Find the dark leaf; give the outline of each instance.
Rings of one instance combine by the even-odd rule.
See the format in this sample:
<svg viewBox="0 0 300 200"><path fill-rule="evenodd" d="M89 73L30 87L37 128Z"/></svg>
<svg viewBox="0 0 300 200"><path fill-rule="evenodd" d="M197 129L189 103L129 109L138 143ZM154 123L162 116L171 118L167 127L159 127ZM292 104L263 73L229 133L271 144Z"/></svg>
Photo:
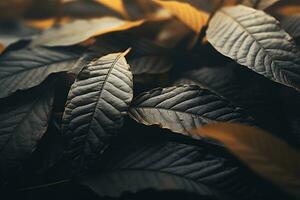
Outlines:
<svg viewBox="0 0 300 200"><path fill-rule="evenodd" d="M27 48L15 51L11 51L6 53L0 57L0 98L6 97L11 94L18 90L24 90L36 86L46 79L51 73L65 72L73 70L77 70L78 65L80 66L80 61L81 52L72 51L68 51L63 49L57 48L45 48L42 47L38 48Z"/></svg>
<svg viewBox="0 0 300 200"><path fill-rule="evenodd" d="M284 120L283 113L281 109L281 104L276 93L276 84L250 70L235 63L231 63L224 66L218 66L202 67L198 69L186 72L181 79L176 82L176 84L184 84L182 83L196 84L211 91L212 91L244 109L254 118L258 125L280 135L284 138L290 136L289 134L281 134L286 127ZM294 140L293 136L290 140L290 141ZM276 107L276 112L273 111Z"/></svg>
<svg viewBox="0 0 300 200"><path fill-rule="evenodd" d="M10 176L22 169L22 163L35 149L37 144L45 132L46 132L51 113L54 95L52 84L46 87L45 86L36 88L32 90L11 97L7 99L1 100L0 113L0 167L1 175L5 177Z"/></svg>
<svg viewBox="0 0 300 200"><path fill-rule="evenodd" d="M154 189L159 191L168 190L182 190L199 194L210 199L232 199L228 197L235 197L238 199L259 199L262 194L258 192L257 186L248 176L243 173L243 169L235 165L224 157L208 151L204 148L169 142L165 143L159 142L154 145L144 145L140 144L133 147L123 149L116 146L114 157L105 162L103 171L86 177L82 180L82 184L87 186L100 196L111 196L115 197L128 192L137 192L144 189ZM127 152L130 148L130 153Z"/></svg>
<svg viewBox="0 0 300 200"><path fill-rule="evenodd" d="M138 122L147 125L159 125L160 127L169 129L174 132L186 135L191 135L190 130L200 127L205 124L220 121L236 122L253 124L253 119L245 114L242 109L233 105L228 101L221 97L207 90L201 88L195 85L181 85L183 86L178 86L166 88L159 88L143 93L134 99L129 111L129 115Z"/></svg>
<svg viewBox="0 0 300 200"><path fill-rule="evenodd" d="M111 137L118 128L122 127L123 121L123 116L125 115L133 95L132 86L132 75L128 65L124 57L125 53L110 54L88 64L79 74L69 93L63 117L62 131L66 142L66 155L71 159L75 167L80 168L87 164L87 160L91 161L98 157L106 148Z"/></svg>

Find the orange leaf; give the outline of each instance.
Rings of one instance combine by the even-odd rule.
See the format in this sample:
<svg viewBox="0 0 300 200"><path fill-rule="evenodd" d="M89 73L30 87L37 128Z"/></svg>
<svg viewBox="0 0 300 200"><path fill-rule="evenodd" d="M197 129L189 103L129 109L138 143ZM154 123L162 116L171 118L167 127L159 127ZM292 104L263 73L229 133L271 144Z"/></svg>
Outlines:
<svg viewBox="0 0 300 200"><path fill-rule="evenodd" d="M168 1L154 0L155 3L168 10L183 23L197 33L200 33L202 27L206 25L207 23L208 17L208 13L205 12L197 9L189 4L175 1Z"/></svg>
<svg viewBox="0 0 300 200"><path fill-rule="evenodd" d="M192 132L192 134L196 134L205 137L216 140L222 143L236 156L253 170L265 178L270 180L288 193L300 199L300 154L286 143L273 136L269 133L258 128L246 126L246 125L223 123L216 123L207 125L198 130Z"/></svg>

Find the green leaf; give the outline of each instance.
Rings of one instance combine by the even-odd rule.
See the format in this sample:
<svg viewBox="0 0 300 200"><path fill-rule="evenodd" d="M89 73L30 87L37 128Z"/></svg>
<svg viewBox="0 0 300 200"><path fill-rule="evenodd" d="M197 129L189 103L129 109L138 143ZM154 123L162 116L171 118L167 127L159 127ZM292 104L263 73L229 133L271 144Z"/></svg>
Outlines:
<svg viewBox="0 0 300 200"><path fill-rule="evenodd" d="M89 162L97 158L105 150L109 143L110 138L115 134L116 130L122 127L123 123L123 117L126 113L133 95L132 86L133 88L132 77L130 68L125 59L125 53L116 53L107 55L89 63L79 74L75 82L71 87L63 116L62 129L66 145L66 155L73 163L76 170L81 168L87 166Z"/></svg>
<svg viewBox="0 0 300 200"><path fill-rule="evenodd" d="M254 123L252 118L246 115L242 109L233 105L228 101L221 97L207 90L202 89L195 85L181 85L183 86L178 86L166 88L159 88L143 93L134 99L131 105L129 112L130 117L131 117L138 122L147 125L159 125L160 127L169 129L174 132L186 135L190 135L189 130L200 127L205 124L220 121L237 122L253 124Z"/></svg>
<svg viewBox="0 0 300 200"><path fill-rule="evenodd" d="M208 41L221 53L235 60L240 64L246 66L260 74L272 80L300 90L300 53L292 39L279 25L277 20L261 11L243 6L235 6L233 7L225 7L216 13L210 22L207 32Z"/></svg>
<svg viewBox="0 0 300 200"><path fill-rule="evenodd" d="M0 98L8 96L18 90L24 90L38 85L48 77L51 73L65 72L77 69L78 66L80 66L81 60L77 60L80 58L81 54L80 52L72 51L68 51L63 49L57 48L44 48L27 48L15 51L10 51L6 53L0 57Z"/></svg>

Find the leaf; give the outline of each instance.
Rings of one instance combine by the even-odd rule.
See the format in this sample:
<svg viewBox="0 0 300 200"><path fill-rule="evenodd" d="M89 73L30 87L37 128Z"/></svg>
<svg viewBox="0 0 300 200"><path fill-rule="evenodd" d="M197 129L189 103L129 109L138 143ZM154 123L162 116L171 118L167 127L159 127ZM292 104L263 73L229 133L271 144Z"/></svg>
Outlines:
<svg viewBox="0 0 300 200"><path fill-rule="evenodd" d="M244 114L244 111L240 108L233 105L226 100L207 90L202 89L195 85L185 85L166 88L159 88L143 93L134 99L131 105L129 112L130 117L131 117L138 122L147 125L159 125L160 127L169 129L174 132L186 135L190 134L189 130L199 127L205 124L217 121L223 121L247 123L252 124L253 122L252 118Z"/></svg>
<svg viewBox="0 0 300 200"><path fill-rule="evenodd" d="M11 94L18 90L24 90L36 86L46 79L49 75L53 73L64 72L76 69L80 63L81 51L68 51L64 49L60 48L46 48L41 47L37 48L27 48L15 51L8 52L0 57L0 98L6 97Z"/></svg>
<svg viewBox="0 0 300 200"><path fill-rule="evenodd" d="M279 26L279 22L272 17L265 14L264 12L255 10L244 6L236 6L224 8L217 12L210 22L207 32L208 41L221 53L237 61L239 64L244 65L272 80L300 90L300 52L297 48L291 37Z"/></svg>
<svg viewBox="0 0 300 200"><path fill-rule="evenodd" d="M274 83L250 70L241 66L234 62L233 62L223 66L210 66L208 67L204 66L198 69L189 71L183 74L182 78L178 80L175 84L194 84L198 85L202 88L205 88L225 98L230 101L235 105L245 109L255 120L259 126L269 130L277 134L281 137L289 139L289 141L293 141L295 137L289 138L290 134L281 135L286 126L283 115L280 109L281 105L277 95ZM278 108L275 113L275 108Z"/></svg>
<svg viewBox="0 0 300 200"><path fill-rule="evenodd" d="M280 23L283 29L287 32L294 38L300 37L300 14L296 14L298 15L286 16L280 21Z"/></svg>
<svg viewBox="0 0 300 200"><path fill-rule="evenodd" d="M281 0L243 0L243 5L251 7L258 9L263 10L267 9L268 7Z"/></svg>
<svg viewBox="0 0 300 200"><path fill-rule="evenodd" d="M192 30L197 33L200 33L201 29L207 24L208 16L206 12L199 10L195 8L189 4L175 1L168 1L154 0L155 3L168 10L183 23Z"/></svg>
<svg viewBox="0 0 300 200"><path fill-rule="evenodd" d="M32 90L26 92L1 101L0 112L0 174L5 177L15 176L22 168L22 163L35 149L37 144L45 132L46 132L51 113L54 96L53 83L42 87L35 88Z"/></svg>
<svg viewBox="0 0 300 200"><path fill-rule="evenodd" d="M81 20L76 20L73 22L69 23L57 28L48 29L42 34L34 40L32 41L31 46L37 46L41 45L46 46L64 46L73 45L84 41L92 37L110 32L126 30L140 25L144 23L144 20L139 20L131 22L113 17L105 17L97 19Z"/></svg>
<svg viewBox="0 0 300 200"><path fill-rule="evenodd" d="M218 124L214 124L208 125L197 131L198 134L203 137L208 137L223 143L232 153L248 165L253 170L265 178L270 180L287 192L297 198L300 198L300 175L299 171L300 167L300 153L282 141L272 136L268 133L255 127L249 127L244 125L220 123Z"/></svg>
<svg viewBox="0 0 300 200"><path fill-rule="evenodd" d="M66 144L66 156L72 159L75 169L81 168L89 162L98 157L106 148L110 139L123 124L123 116L125 115L133 95L132 87L132 76L129 66L124 57L127 52L121 53L110 54L88 64L80 73L70 90L63 117L62 130Z"/></svg>
<svg viewBox="0 0 300 200"><path fill-rule="evenodd" d="M258 199L262 193L258 193L258 185L251 184L251 176L243 172L242 168L235 165L227 159L203 147L192 146L171 142L160 142L151 145L139 144L133 148L132 146L123 148L117 147L113 158L111 157L102 164L103 168L82 179L81 183L91 189L100 196L108 196L117 197L128 192L137 192L146 189L154 189L159 191L170 190L183 190L189 192L198 194L209 199L230 199L235 196L238 199Z"/></svg>

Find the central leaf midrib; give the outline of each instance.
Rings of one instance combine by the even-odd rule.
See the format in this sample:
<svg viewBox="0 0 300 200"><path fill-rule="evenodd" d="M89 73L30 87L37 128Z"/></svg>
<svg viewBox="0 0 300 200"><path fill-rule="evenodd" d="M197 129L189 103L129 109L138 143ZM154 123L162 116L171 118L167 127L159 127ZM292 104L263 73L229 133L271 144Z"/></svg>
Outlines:
<svg viewBox="0 0 300 200"><path fill-rule="evenodd" d="M86 137L85 138L89 135L90 131L91 125L95 117L96 111L97 106L98 108L99 101L102 95L102 92L107 81L116 64L122 56L122 53L120 53L114 60L110 66L110 68L104 80L103 81L102 85L100 81L100 83L99 94L97 98L96 103L93 110L93 114L90 121L87 131Z"/></svg>
<svg viewBox="0 0 300 200"><path fill-rule="evenodd" d="M194 116L198 118L200 118L210 121L216 121L218 120L208 118L203 116L199 114L199 115L193 113L181 111L180 110L172 109L158 107L142 106L136 106L131 108L136 109L155 109L159 110L157 109L168 111L179 112L177 113L188 114Z"/></svg>
<svg viewBox="0 0 300 200"><path fill-rule="evenodd" d="M246 27L244 27L242 23L241 23L236 19L232 16L223 10L219 11L226 16L232 19L232 21L233 21L239 25L239 27L241 27L248 35L249 36L256 42L263 51L265 55L266 55L271 58L271 62L277 61L271 56L273 55L269 55L262 44L252 35L252 33L247 30ZM273 71L272 74L274 75Z"/></svg>

